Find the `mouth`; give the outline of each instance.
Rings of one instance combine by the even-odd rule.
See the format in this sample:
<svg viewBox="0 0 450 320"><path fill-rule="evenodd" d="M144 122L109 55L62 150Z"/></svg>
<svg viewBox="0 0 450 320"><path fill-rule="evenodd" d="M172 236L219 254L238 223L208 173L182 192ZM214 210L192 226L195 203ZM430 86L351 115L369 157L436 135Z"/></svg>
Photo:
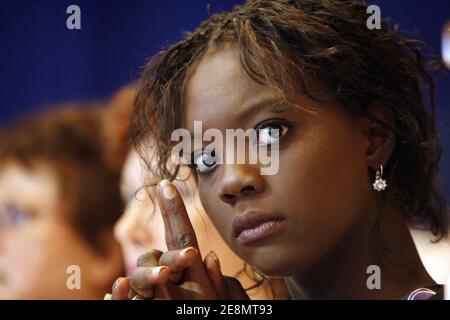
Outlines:
<svg viewBox="0 0 450 320"><path fill-rule="evenodd" d="M233 218L232 223L232 228L234 236L240 244L248 244L252 242L266 238L278 232L282 223L285 219L281 216L265 214L266 213L256 212L252 211L237 215Z"/></svg>

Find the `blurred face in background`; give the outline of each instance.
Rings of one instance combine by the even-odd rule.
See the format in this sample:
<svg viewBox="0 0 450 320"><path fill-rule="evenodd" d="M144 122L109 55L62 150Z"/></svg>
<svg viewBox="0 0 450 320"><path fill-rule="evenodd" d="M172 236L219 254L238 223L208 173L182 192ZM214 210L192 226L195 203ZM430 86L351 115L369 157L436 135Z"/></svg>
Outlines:
<svg viewBox="0 0 450 320"><path fill-rule="evenodd" d="M103 297L107 285L115 275L112 270L118 266L107 266L112 261L108 258L99 256L75 229L72 223L68 220L66 212L71 209L69 203L62 196L58 179L54 170L43 162L29 168L14 162L10 162L0 166L0 299L94 299ZM68 278L75 273L66 270L72 265L79 266L81 289L71 289L70 283L75 284Z"/></svg>
<svg viewBox="0 0 450 320"><path fill-rule="evenodd" d="M147 252L151 249L166 250L164 230L162 218L159 211L159 207L152 201L156 196L153 188L142 188L145 169L144 163L140 159L136 152L131 151L128 156L123 167L121 185L121 191L125 204L126 208L122 216L118 221L115 226L114 232L117 240L120 242L125 263L126 270L128 275L136 268L136 263L139 256Z"/></svg>

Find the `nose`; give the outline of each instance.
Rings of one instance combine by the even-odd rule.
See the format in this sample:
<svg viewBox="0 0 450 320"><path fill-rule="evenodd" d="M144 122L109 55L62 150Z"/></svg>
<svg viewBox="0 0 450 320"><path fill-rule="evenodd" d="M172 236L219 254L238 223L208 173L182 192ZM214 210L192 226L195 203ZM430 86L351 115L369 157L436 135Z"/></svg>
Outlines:
<svg viewBox="0 0 450 320"><path fill-rule="evenodd" d="M114 231L116 239L122 244L130 243L136 246L144 246L150 241L150 237L148 232L144 225L138 222L133 215L129 213L125 213L119 220L116 224Z"/></svg>
<svg viewBox="0 0 450 320"><path fill-rule="evenodd" d="M266 186L266 182L262 175L261 175L257 166L247 165L237 165L229 164L223 166L223 173L220 189L220 199L230 205L234 205L239 200L245 197L254 196L264 192Z"/></svg>

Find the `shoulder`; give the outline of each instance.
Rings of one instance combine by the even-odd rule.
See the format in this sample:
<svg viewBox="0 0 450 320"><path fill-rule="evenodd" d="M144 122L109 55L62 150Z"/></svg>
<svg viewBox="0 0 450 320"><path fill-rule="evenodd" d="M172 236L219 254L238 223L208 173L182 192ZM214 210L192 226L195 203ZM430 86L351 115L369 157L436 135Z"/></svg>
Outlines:
<svg viewBox="0 0 450 320"><path fill-rule="evenodd" d="M413 291L401 299L404 300L443 300L443 286L441 285L432 285L425 287L419 288Z"/></svg>

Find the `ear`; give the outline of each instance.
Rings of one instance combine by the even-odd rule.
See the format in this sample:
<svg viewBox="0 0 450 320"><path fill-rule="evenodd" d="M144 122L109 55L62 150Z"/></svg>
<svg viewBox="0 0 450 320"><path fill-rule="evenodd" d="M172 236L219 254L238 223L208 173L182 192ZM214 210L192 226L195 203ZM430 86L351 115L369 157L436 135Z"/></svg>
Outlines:
<svg viewBox="0 0 450 320"><path fill-rule="evenodd" d="M389 128L394 129L395 127L395 119L392 112L381 100L377 100L370 105L368 109L369 114L372 116L372 119L364 119L363 122L364 131L366 134L368 141L366 152L367 165L375 170L378 170L380 164L385 167L395 147L396 141L394 133ZM387 128L382 124L385 124L389 127Z"/></svg>
<svg viewBox="0 0 450 320"><path fill-rule="evenodd" d="M98 248L92 250L92 255L90 263L89 278L94 286L98 288L105 288L105 290L109 290L116 278L124 275L124 266L122 253L120 245L114 237L112 230L103 230L99 237L99 243Z"/></svg>

